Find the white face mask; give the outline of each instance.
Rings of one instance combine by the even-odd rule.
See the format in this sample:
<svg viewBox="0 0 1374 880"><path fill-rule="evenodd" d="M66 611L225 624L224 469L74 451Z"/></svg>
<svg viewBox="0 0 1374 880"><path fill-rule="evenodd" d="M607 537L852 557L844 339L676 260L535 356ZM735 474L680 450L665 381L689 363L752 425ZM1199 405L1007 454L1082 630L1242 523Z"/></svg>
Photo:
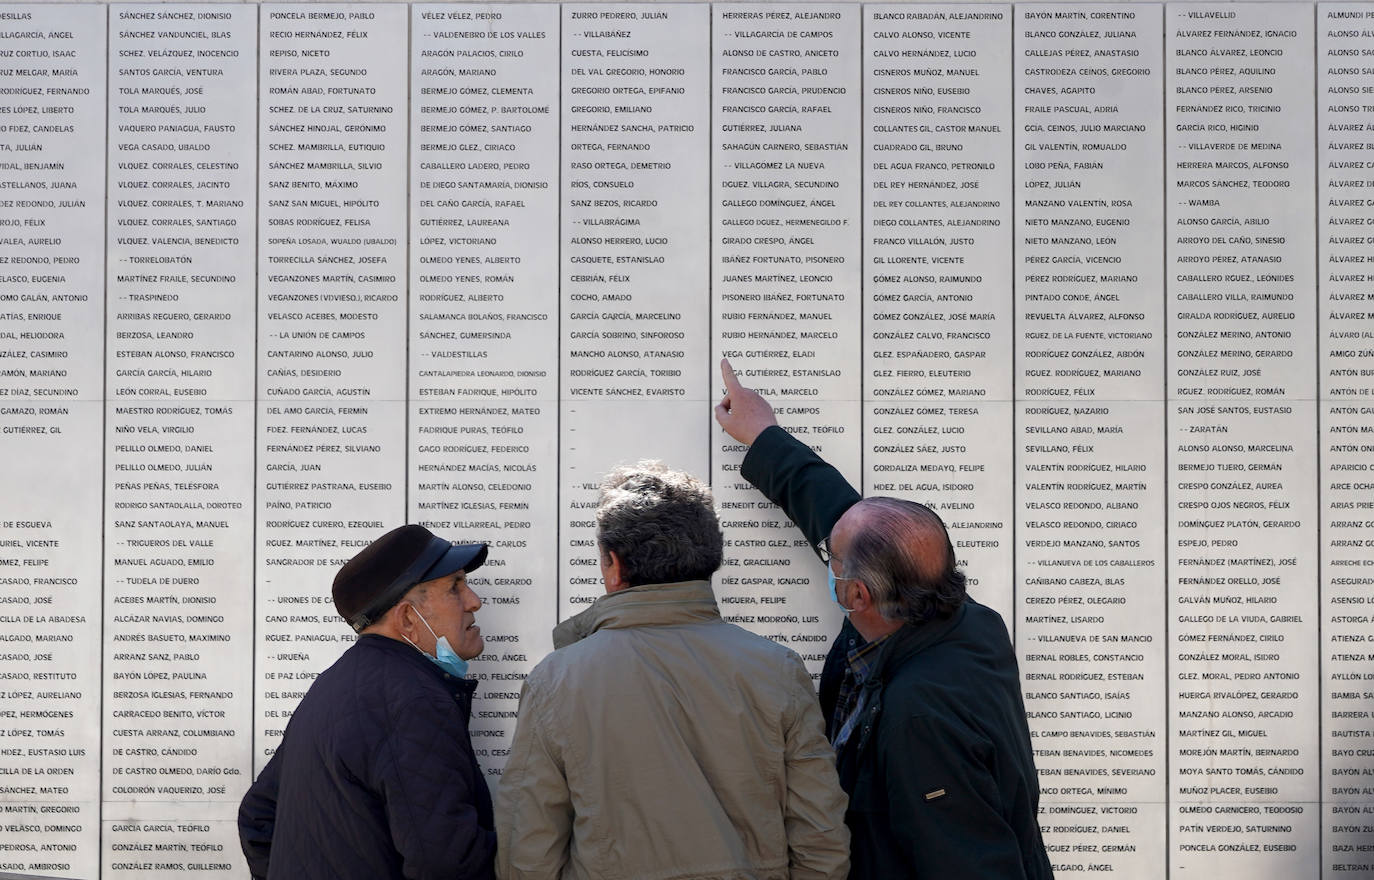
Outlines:
<svg viewBox="0 0 1374 880"><path fill-rule="evenodd" d="M413 642L406 638L409 644L433 662L454 676L461 678L465 676L468 670L468 662L460 658L451 647L446 636L437 636L418 609L413 607L417 616L436 639L436 654L432 657L424 652Z"/></svg>

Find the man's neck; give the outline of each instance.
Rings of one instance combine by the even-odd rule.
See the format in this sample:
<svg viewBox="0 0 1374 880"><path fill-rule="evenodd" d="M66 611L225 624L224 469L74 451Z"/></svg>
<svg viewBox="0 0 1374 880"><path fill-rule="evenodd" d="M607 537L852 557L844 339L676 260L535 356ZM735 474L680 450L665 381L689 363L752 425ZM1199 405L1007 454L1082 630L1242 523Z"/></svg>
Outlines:
<svg viewBox="0 0 1374 880"><path fill-rule="evenodd" d="M854 627L866 641L871 642L876 641L889 635L901 628L904 623L885 618L875 612L870 612L861 614L856 612L850 615L850 620Z"/></svg>

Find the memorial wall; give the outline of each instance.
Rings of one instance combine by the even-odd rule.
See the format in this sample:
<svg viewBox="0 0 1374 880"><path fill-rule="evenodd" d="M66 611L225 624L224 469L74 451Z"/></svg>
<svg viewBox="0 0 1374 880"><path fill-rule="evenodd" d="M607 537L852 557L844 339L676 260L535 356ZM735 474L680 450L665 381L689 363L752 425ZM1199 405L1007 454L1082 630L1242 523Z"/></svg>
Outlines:
<svg viewBox="0 0 1374 880"><path fill-rule="evenodd" d="M599 476L617 463L652 456L711 478L729 545L715 587L724 616L797 650L816 672L839 621L820 565L785 517L737 474L743 451L712 423L722 356L777 405L780 420L864 489L927 502L946 518L975 597L1002 613L1014 635L1042 787L1042 825L1059 877L1374 878L1374 283L1374 3L723 3L0 4L0 870L82 878L246 876L233 825L237 803L312 681L353 640L329 599L334 570L381 532L408 521L493 549L472 583L485 602L472 742L498 786L526 672L551 649L550 628L601 594L592 522Z"/></svg>

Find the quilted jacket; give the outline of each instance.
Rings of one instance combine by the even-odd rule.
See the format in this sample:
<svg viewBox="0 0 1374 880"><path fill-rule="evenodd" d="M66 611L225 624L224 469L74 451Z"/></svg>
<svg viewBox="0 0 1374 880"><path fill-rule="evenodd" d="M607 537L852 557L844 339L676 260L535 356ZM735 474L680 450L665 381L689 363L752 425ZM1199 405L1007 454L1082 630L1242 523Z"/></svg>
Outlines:
<svg viewBox="0 0 1374 880"><path fill-rule="evenodd" d="M490 793L470 745L467 724L476 682L452 677L407 643L366 633L316 680L295 711L277 751L243 799L239 813L240 839L252 877L273 880L430 880L484 880L493 876L495 837Z"/></svg>

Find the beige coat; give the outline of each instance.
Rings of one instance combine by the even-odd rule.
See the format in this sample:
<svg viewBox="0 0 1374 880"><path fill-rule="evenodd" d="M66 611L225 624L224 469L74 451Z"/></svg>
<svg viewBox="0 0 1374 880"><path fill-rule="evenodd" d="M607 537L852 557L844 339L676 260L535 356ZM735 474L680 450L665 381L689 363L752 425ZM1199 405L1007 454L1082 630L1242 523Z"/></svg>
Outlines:
<svg viewBox="0 0 1374 880"><path fill-rule="evenodd" d="M537 665L524 684L515 739L496 797L497 875L501 879L560 878L567 880L784 880L788 878L846 878L849 864L844 797L810 676L796 653L721 619L708 581L641 586L607 595L554 631L556 651Z"/></svg>

